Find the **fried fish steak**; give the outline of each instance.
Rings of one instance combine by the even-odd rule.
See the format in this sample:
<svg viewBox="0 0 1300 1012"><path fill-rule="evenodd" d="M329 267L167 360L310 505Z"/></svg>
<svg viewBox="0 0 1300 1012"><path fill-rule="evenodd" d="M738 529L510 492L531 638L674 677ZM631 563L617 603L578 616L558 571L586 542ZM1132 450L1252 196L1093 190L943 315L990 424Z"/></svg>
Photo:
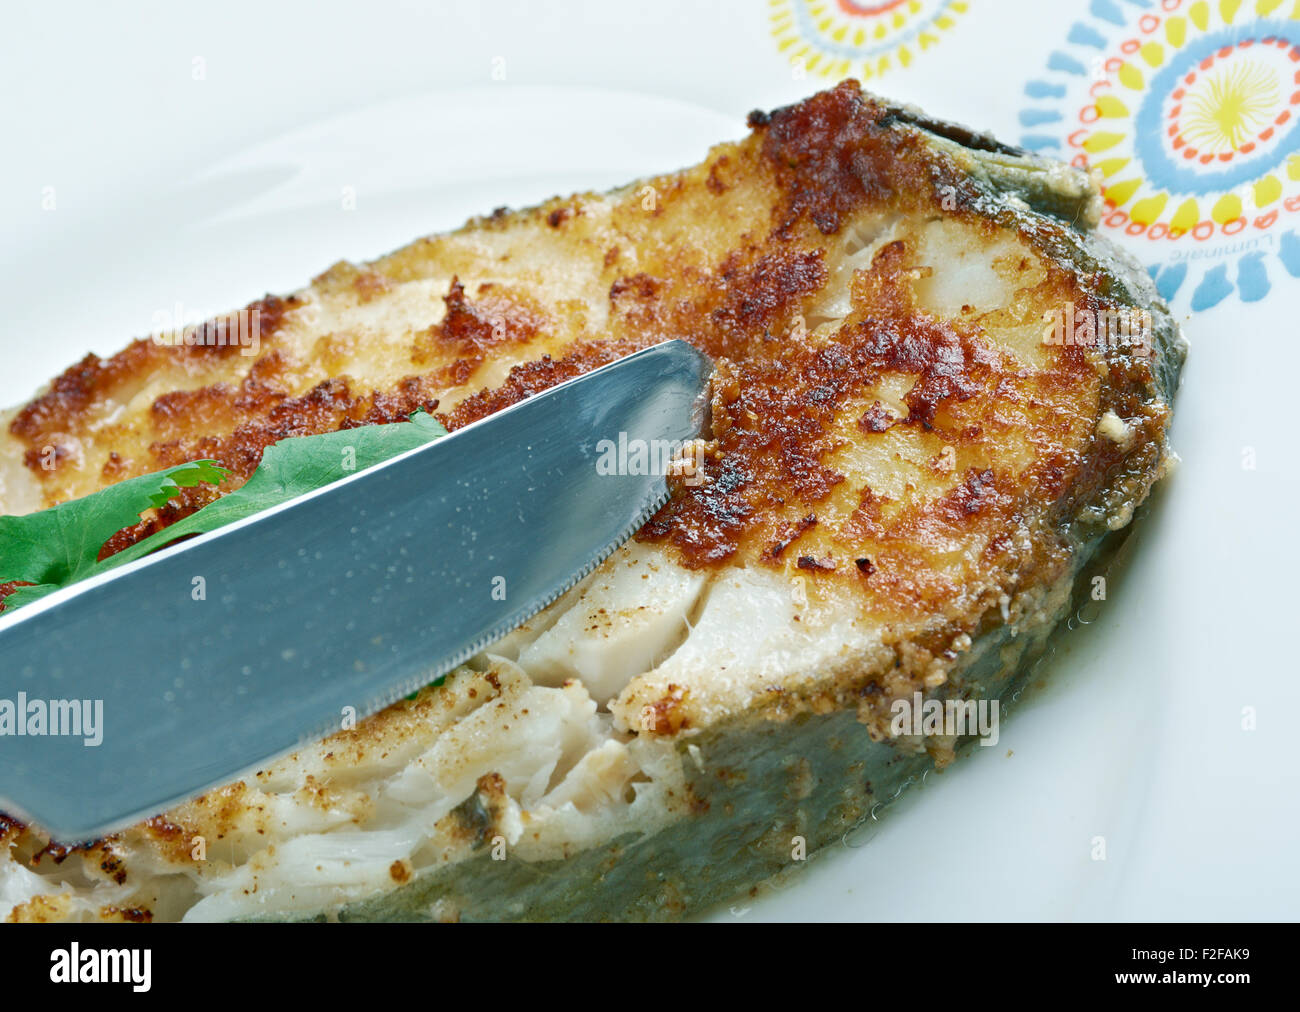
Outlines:
<svg viewBox="0 0 1300 1012"><path fill-rule="evenodd" d="M809 854L827 846L922 772L947 764L969 735L894 726L895 700L1000 701L1021 686L1089 558L1130 518L1172 460L1165 436L1184 343L1141 267L1094 233L1101 200L1087 175L867 95L852 81L770 114L752 113L746 138L714 147L701 165L603 194L579 194L520 211L500 210L361 266L340 262L293 295L265 298L178 341L139 340L107 360L89 355L2 421L0 510L24 513L183 461L213 457L233 472L224 487L193 490L108 542L109 553L240 485L272 441L435 411L451 430L657 341L684 337L715 360L706 481L675 486L671 501L620 551L568 595L445 681L267 769L94 844L65 848L34 827L3 820L2 896L10 919L665 919L705 909L789 868L802 840Z"/></svg>

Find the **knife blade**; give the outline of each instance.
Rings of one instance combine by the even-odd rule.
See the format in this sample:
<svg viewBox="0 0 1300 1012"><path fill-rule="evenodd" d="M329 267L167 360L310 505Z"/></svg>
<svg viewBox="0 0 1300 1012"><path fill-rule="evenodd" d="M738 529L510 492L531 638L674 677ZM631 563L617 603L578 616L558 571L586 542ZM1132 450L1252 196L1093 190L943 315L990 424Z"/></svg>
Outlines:
<svg viewBox="0 0 1300 1012"><path fill-rule="evenodd" d="M704 421L710 362L685 342L670 340L542 392L435 441L287 503L46 596L0 619L0 810L36 822L64 843L99 836L240 775L382 708L445 674L558 598L636 531L669 497L664 467L597 466L610 447L644 443L651 461L697 436Z"/></svg>

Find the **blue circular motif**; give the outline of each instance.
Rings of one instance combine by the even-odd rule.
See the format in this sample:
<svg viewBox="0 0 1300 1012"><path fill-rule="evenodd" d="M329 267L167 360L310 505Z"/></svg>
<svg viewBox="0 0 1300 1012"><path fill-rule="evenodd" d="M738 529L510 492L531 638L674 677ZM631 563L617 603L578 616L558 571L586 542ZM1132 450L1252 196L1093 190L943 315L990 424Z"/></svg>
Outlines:
<svg viewBox="0 0 1300 1012"><path fill-rule="evenodd" d="M1245 28L1237 27L1206 36L1178 52L1175 58L1152 78L1135 119L1136 132L1134 149L1141 159L1147 179L1155 185L1174 192L1201 195L1229 190L1253 180L1263 173L1278 167L1300 146L1300 116L1293 116L1290 129L1282 136L1266 161L1261 158L1251 159L1217 172L1183 166L1172 159L1164 141L1162 101L1176 88L1180 79L1205 59L1226 47L1236 47L1240 42L1266 35L1294 41L1288 33L1292 26L1272 21L1257 21Z"/></svg>

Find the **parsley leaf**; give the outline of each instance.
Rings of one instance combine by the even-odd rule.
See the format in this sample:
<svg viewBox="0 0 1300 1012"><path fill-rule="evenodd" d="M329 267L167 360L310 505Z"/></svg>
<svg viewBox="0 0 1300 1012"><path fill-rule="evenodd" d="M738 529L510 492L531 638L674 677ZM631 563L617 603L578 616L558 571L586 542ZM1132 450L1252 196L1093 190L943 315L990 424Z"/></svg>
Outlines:
<svg viewBox="0 0 1300 1012"><path fill-rule="evenodd" d="M5 598L6 609L35 599L92 574L102 565L96 558L105 541L116 532L139 521L141 512L162 505L180 492L181 487L191 487L203 482L218 483L229 473L210 460L202 460L126 480L80 499L22 516L0 516L0 582L21 581L37 585L20 588Z"/></svg>
<svg viewBox="0 0 1300 1012"><path fill-rule="evenodd" d="M311 436L288 438L266 448L258 468L243 486L109 558L106 562L118 565L134 560L184 536L208 532L339 480L447 434L442 425L425 412L417 412L409 422L367 426Z"/></svg>
<svg viewBox="0 0 1300 1012"><path fill-rule="evenodd" d="M266 448L258 467L243 486L102 561L95 559L104 542L116 532L137 522L144 510L162 505L184 486L219 482L229 473L211 460L198 461L120 482L85 497L25 516L0 516L0 583L18 581L34 584L16 589L2 599L5 612L82 579L137 559L184 536L208 532L311 491L446 435L446 429L429 414L418 410L408 422L366 426L316 435L288 438Z"/></svg>

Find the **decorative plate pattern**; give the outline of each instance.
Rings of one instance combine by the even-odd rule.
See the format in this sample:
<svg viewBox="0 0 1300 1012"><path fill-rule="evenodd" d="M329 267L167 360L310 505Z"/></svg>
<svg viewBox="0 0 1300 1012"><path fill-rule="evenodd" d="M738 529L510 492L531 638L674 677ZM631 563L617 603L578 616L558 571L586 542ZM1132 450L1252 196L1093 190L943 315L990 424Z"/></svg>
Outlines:
<svg viewBox="0 0 1300 1012"><path fill-rule="evenodd" d="M919 54L937 45L943 32L952 29L956 16L969 9L966 0L796 0L770 0L770 28L779 48L798 71L839 79L853 75L865 81L882 76L895 67L907 68Z"/></svg>
<svg viewBox="0 0 1300 1012"><path fill-rule="evenodd" d="M1262 300L1275 284L1300 276L1300 243L1295 230L1300 221L1300 0L1195 0L1091 0L1087 17L1070 25L1064 44L1049 54L1045 73L1024 86L1028 102L1020 114L1024 146L1099 172L1107 205L1103 225L1127 237L1149 266L1163 296L1206 310L1234 294L1245 302Z"/></svg>

